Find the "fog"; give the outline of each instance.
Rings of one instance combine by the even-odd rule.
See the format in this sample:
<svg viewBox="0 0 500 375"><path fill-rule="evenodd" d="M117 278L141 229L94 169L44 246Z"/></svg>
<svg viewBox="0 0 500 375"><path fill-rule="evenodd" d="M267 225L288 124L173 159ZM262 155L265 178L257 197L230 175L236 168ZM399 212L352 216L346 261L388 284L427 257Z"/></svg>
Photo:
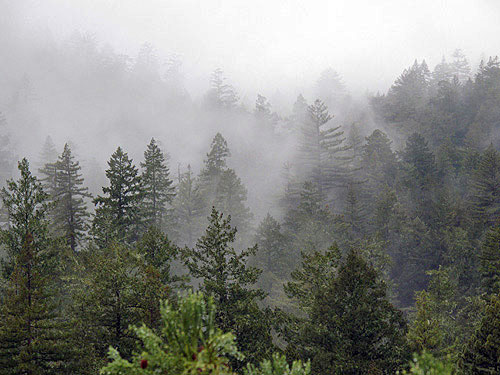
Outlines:
<svg viewBox="0 0 500 375"><path fill-rule="evenodd" d="M321 94L317 81L324 69L333 69L341 77L345 89L338 92L339 100L330 107L334 125L343 125L347 135L351 123L357 123L363 136L376 126L366 103L368 93L386 92L396 77L416 59L434 67L444 55L449 56L457 48L463 49L474 70L482 57L497 54L500 49L500 4L495 1L259 1L224 0L220 1L44 0L3 1L0 16L0 111L5 116L15 155L36 160L47 136L51 136L60 152L64 143L71 140L88 173L104 176L105 162L119 144L139 163L147 143L154 136L171 156L170 164L173 175L191 165L198 171L215 132L219 131L227 138L232 154L230 162L249 189L249 204L258 218L269 210L282 184L281 176L283 164L292 158L297 143L293 132L286 124L297 96L302 93L310 104ZM239 96L238 111L229 113L207 110L205 101L211 73L219 67ZM260 131L252 114L257 93L267 97L280 119L275 123L272 138Z"/></svg>

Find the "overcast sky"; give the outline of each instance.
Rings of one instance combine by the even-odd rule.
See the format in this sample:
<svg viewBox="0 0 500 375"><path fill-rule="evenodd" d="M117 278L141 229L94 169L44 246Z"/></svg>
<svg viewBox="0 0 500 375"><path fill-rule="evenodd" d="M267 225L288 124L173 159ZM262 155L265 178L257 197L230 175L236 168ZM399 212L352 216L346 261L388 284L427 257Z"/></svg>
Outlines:
<svg viewBox="0 0 500 375"><path fill-rule="evenodd" d="M443 53L450 54L456 48L461 48L475 64L482 55L500 54L500 0L413 0L225 0L0 0L17 2L16 20L28 33L44 29L50 30L56 40L67 37L75 30L93 34L100 43L109 43L118 52L134 56L143 43L148 42L154 46L161 62L171 53L182 55L188 78L188 87L195 89L202 81L205 86L210 71L221 66L243 95L253 91L267 93L271 90L299 90L317 78L322 69L332 67L342 75L349 88L355 92L386 90L397 75L416 58L426 58L431 68L439 61Z"/></svg>

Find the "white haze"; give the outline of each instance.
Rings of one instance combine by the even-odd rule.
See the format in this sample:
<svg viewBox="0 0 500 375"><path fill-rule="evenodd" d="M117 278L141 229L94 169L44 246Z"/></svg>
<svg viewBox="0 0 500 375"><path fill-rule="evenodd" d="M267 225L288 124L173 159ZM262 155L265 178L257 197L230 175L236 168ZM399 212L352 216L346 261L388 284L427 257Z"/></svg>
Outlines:
<svg viewBox="0 0 500 375"><path fill-rule="evenodd" d="M153 135L171 155L171 169L175 176L178 164L184 169L189 162L198 170L215 132L220 131L228 140L233 156L230 162L249 189L249 204L258 217L268 210L280 185L280 172L293 150L295 140L283 134L277 143L267 142L254 130L251 118L205 113L201 104L208 85L210 73L220 66L237 90L245 107L252 111L257 93L265 95L280 114L286 116L298 94L302 92L310 103L314 100L315 83L323 69L332 68L341 75L352 98L347 108L341 109L334 121L338 124L357 121L364 135L373 126L365 103L367 92L386 91L397 76L416 59L425 60L432 69L444 54L449 55L457 48L462 48L474 68L481 57L500 54L500 2L493 0L456 1L360 0L341 1L255 0L251 1L229 0L0 0L0 112L6 114L17 155L36 159L46 136L50 134L60 150L65 141L72 140L89 173L95 168L90 161L94 157L100 166L102 181L106 161L119 144L139 163L146 145ZM123 86L106 86L108 76L88 76L88 66L75 66L76 55L95 51L71 51L71 39L76 31L94 40L98 50L127 56L128 69L134 64L142 45L147 42L152 46L160 75L164 75L167 61L173 56L180 56L186 89L195 106L184 108L163 102L163 87ZM26 81L34 89L27 111L12 110L12 97Z"/></svg>

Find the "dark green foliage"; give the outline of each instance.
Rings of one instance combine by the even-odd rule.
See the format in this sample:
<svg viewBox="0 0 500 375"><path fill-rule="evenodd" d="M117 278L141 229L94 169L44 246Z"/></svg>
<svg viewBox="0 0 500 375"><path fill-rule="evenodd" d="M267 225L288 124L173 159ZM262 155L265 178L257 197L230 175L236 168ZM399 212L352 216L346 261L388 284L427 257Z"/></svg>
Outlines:
<svg viewBox="0 0 500 375"><path fill-rule="evenodd" d="M2 198L9 215L10 228L2 231L1 243L7 248L8 258L4 272L8 277L8 284L2 299L2 306L0 310L0 373L5 374L56 374L70 370L75 363L69 343L69 327L61 317L57 304L58 298L54 294L55 271L54 266L54 253L50 251L46 218L47 206L46 202L47 196L43 191L40 182L30 173L28 161L24 159L18 164L21 175L18 181L8 181L8 188L2 190Z"/></svg>
<svg viewBox="0 0 500 375"><path fill-rule="evenodd" d="M216 320L216 325L224 331L232 331L236 336L239 350L243 353L248 361L255 363L265 358L273 347L271 335L271 313L267 310L261 310L257 304L266 296L263 291L254 287L261 272L257 268L246 266L249 257L255 255L258 246L237 252L232 246L235 240L237 230L230 225L230 218L226 218L213 207L205 234L199 239L194 249L185 249L186 264L192 276L201 280L200 288L206 295L213 296L217 309ZM237 361L232 361L234 367L239 369L243 364Z"/></svg>
<svg viewBox="0 0 500 375"><path fill-rule="evenodd" d="M369 265L354 251L350 251L344 260L339 262L339 251L334 247L324 255L318 254L304 258L303 269L292 274L293 282L287 285L287 291L290 297L298 300L307 316L302 324L298 324L298 329L288 332L289 340L288 351L298 358L311 358L313 373L353 374L366 373L376 373L391 374L404 365L409 354L405 339L406 323L401 312L391 305L386 294L386 285L379 277L374 269Z"/></svg>
<svg viewBox="0 0 500 375"><path fill-rule="evenodd" d="M480 269L482 290L488 294L496 294L500 293L500 226L497 225L486 232L484 240L482 244L480 258Z"/></svg>
<svg viewBox="0 0 500 375"><path fill-rule="evenodd" d="M493 295L485 308L484 317L481 322L479 329L475 333L470 340L463 354L461 362L461 368L465 374L495 374L500 372L500 297L497 295Z"/></svg>
<svg viewBox="0 0 500 375"><path fill-rule="evenodd" d="M144 322L157 326L159 315L159 301L169 296L169 286L162 282L166 275L152 266L145 264L136 252L122 245L112 244L108 247L101 249L92 249L81 255L81 262L83 266L81 280L74 296L73 312L81 326L80 335L83 343L89 344L96 356L96 362L103 361L110 345L119 349L122 354L129 357L135 345L135 339L130 331L129 325Z"/></svg>
<svg viewBox="0 0 500 375"><path fill-rule="evenodd" d="M143 191L140 177L137 170L132 161L119 146L108 162L109 169L105 170L110 186L102 188L104 195L98 196L93 200L96 205L96 211L93 223L92 233L97 242L101 246L106 246L111 240L120 241L128 243L136 241L142 226L140 214L140 206L143 195Z"/></svg>
<svg viewBox="0 0 500 375"><path fill-rule="evenodd" d="M142 211L143 219L147 225L161 228L169 222L169 211L166 206L171 204L175 194L175 190L171 179L166 157L156 143L153 137L144 154L144 162L140 164L143 169L142 176L142 180L144 192L142 204Z"/></svg>
<svg viewBox="0 0 500 375"><path fill-rule="evenodd" d="M487 225L491 225L495 223L500 215L500 154L491 146L485 151L481 157L479 164L472 177L472 201L476 217Z"/></svg>
<svg viewBox="0 0 500 375"><path fill-rule="evenodd" d="M55 203L53 221L59 233L63 235L71 248L74 252L77 246L83 237L87 229L87 219L89 216L84 198L91 198L87 188L83 186L84 180L80 172L81 168L78 161L74 161L74 157L68 144L65 144L63 152L55 164L56 174L54 191L53 196Z"/></svg>
<svg viewBox="0 0 500 375"><path fill-rule="evenodd" d="M216 326L216 308L212 299L204 297L201 293L197 294L190 294L180 299L178 308L167 302L163 303L161 307L162 330L160 335L145 325L130 328L139 339L138 350L131 361L122 358L123 353L115 347L110 348L109 355L111 362L101 370L102 375L165 374L216 375L233 374L227 357L243 358L236 347L234 335L230 333L225 333Z"/></svg>

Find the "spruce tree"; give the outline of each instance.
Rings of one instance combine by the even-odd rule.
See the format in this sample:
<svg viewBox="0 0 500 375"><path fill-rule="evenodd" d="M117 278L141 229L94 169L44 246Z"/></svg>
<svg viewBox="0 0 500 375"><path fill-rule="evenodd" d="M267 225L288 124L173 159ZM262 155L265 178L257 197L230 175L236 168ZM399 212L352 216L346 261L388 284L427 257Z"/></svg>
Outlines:
<svg viewBox="0 0 500 375"><path fill-rule="evenodd" d="M87 188L83 186L84 180L81 173L81 167L78 161L75 161L69 145L65 144L63 152L55 164L56 174L54 194L55 205L54 212L54 224L61 233L63 234L72 250L75 251L77 246L83 237L87 229L87 219L89 216L84 198L91 198Z"/></svg>
<svg viewBox="0 0 500 375"><path fill-rule="evenodd" d="M238 347L248 361L255 363L266 357L272 348L271 326L270 311L259 309L258 302L263 300L265 293L261 290L254 287L261 272L259 269L247 266L248 258L256 254L257 246L240 251L236 251L232 246L235 240L237 230L230 225L230 217L226 218L213 207L209 224L205 233L198 241L194 249L187 248L184 255L186 264L192 276L201 280L200 290L208 296L213 296L217 308L216 319L216 325L224 331L232 331L236 336ZM233 361L234 368L241 368L242 363L238 361Z"/></svg>
<svg viewBox="0 0 500 375"><path fill-rule="evenodd" d="M96 205L96 211L92 229L93 237L102 245L106 245L110 238L118 241L133 242L137 240L142 226L140 215L140 206L143 195L143 190L138 170L133 164L133 162L119 146L108 162L109 168L105 171L110 185L102 188L104 195L98 196L93 200Z"/></svg>
<svg viewBox="0 0 500 375"><path fill-rule="evenodd" d="M153 137L144 154L144 162L140 164L143 169L142 176L142 180L144 192L142 204L144 219L149 226L155 226L162 228L168 221L169 212L167 206L171 204L175 194L175 189L173 186L173 182L170 178L170 173L166 158Z"/></svg>

